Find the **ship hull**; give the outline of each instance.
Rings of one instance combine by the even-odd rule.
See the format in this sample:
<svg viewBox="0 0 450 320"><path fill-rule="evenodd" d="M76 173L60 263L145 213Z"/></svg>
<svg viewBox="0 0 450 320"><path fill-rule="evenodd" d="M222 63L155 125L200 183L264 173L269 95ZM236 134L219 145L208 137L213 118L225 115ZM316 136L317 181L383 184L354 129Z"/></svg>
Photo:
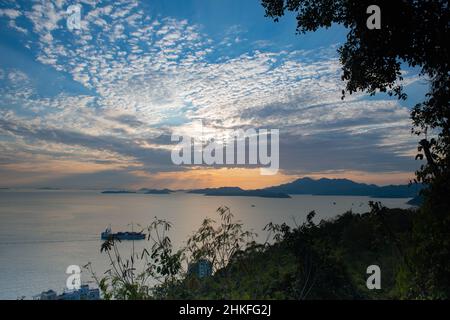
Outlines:
<svg viewBox="0 0 450 320"><path fill-rule="evenodd" d="M118 232L120 233L102 233L101 235L101 239L104 240L112 240L110 239L119 240L144 240L146 237L146 235L142 233L136 233L122 232L124 233Z"/></svg>

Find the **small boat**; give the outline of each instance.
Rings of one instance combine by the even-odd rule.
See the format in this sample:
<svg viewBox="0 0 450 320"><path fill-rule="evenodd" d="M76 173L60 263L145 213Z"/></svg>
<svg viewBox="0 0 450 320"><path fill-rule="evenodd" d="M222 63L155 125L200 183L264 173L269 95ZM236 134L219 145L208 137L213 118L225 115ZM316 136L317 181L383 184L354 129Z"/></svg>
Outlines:
<svg viewBox="0 0 450 320"><path fill-rule="evenodd" d="M101 233L101 239L104 240L114 239L119 240L143 240L147 237L146 236L143 232L138 232L130 231L113 233L110 227L108 227L105 231Z"/></svg>

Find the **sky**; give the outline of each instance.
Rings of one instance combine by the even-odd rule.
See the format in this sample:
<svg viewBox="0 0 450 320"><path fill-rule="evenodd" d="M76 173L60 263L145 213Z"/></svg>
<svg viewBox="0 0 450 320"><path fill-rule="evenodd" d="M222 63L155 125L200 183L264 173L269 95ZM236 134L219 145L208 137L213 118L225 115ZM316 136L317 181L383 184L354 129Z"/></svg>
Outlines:
<svg viewBox="0 0 450 320"><path fill-rule="evenodd" d="M239 186L245 188L258 188L287 182L303 176L341 178L384 185L408 183L421 162L414 160L418 137L411 135L410 108L423 99L428 85L413 69L404 68L404 84L409 99L401 102L382 93L371 97L360 92L341 100L341 92L345 85L340 79L341 69L336 51L345 40L346 31L341 25L301 35L295 33L295 16L288 14L277 23L264 16L264 10L258 0L236 0L66 1L0 1L0 187L121 188L145 187L183 189L198 187ZM179 166L171 162L172 132L188 127L195 120L202 120L206 127L220 129L280 129L280 169L276 175L262 176L257 168L237 167ZM80 31L67 28L67 7L81 4Z"/></svg>

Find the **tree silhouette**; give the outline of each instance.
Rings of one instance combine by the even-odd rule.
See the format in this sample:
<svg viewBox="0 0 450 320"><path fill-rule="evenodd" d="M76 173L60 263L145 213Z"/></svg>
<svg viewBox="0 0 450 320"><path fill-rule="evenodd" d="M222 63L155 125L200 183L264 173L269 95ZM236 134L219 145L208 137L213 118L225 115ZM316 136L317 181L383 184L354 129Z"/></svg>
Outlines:
<svg viewBox="0 0 450 320"><path fill-rule="evenodd" d="M427 159L416 173L416 180L429 186L424 192L424 203L415 222L412 240L414 244L409 256L412 261L413 269L407 277L411 280L411 284L405 284L405 296L424 298L445 298L450 296L450 242L450 173L450 109L449 100L450 77L449 41L450 13L448 0L261 0L267 16L277 21L287 10L296 13L297 33L304 33L330 27L334 24L344 25L348 30L346 42L338 49L343 70L341 79L346 82L343 94L363 91L372 95L378 92L385 92L400 99L406 99L402 84L402 68L406 66L418 68L421 76L430 81L429 90L424 101L413 107L411 113L413 127L412 132L420 137L417 159ZM367 21L370 16L366 11L370 5L378 5L381 13L381 29L368 29Z"/></svg>
<svg viewBox="0 0 450 320"><path fill-rule="evenodd" d="M430 80L430 89L426 101L415 106L412 112L415 133L421 135L428 133L432 130L438 135L438 139L423 140L420 144L420 152L428 153L428 166L424 167L418 178L425 183L428 179L448 170L449 139L450 135L449 80L449 47L446 42L450 39L449 30L449 12L448 1L406 1L324 0L262 0L262 4L266 11L266 15L277 21L287 10L297 13L297 33L304 33L337 24L341 24L348 28L347 40L338 50L343 71L342 79L347 83L343 94L364 91L373 95L377 92L386 92L401 99L407 99L402 86L402 64L420 68L420 74ZM381 29L371 29L367 28L367 8L371 5L378 5L381 10Z"/></svg>

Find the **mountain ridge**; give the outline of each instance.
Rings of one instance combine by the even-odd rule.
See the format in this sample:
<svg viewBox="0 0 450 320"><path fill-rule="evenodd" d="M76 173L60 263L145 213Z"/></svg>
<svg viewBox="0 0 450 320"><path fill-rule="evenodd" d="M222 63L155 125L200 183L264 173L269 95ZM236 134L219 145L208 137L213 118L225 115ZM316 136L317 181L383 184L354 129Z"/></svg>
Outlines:
<svg viewBox="0 0 450 320"><path fill-rule="evenodd" d="M347 196L366 196L378 198L416 198L422 188L421 184L399 185L392 185L379 186L375 184L358 183L348 179L329 179L327 178L313 179L309 177L303 177L290 182L265 188L255 189L243 189L239 187L229 187L207 188L182 190L156 189L142 188L138 190L108 190L101 193L111 193L109 194L127 193L154 194L168 194L178 191L182 191L193 194L202 194L206 196L244 196L274 198L291 198L291 195L324 195Z"/></svg>
<svg viewBox="0 0 450 320"><path fill-rule="evenodd" d="M237 187L231 187L209 188L188 190L188 193L202 194L207 195L234 195L261 194L269 197L273 194L273 197L286 197L284 195L294 195L299 194L320 195L365 196L383 198L412 198L417 196L422 187L420 184L400 185L392 185L380 186L373 184L360 183L347 179L329 179L327 178L313 179L309 177L303 177L295 180L291 182L275 186L259 189L247 190Z"/></svg>

